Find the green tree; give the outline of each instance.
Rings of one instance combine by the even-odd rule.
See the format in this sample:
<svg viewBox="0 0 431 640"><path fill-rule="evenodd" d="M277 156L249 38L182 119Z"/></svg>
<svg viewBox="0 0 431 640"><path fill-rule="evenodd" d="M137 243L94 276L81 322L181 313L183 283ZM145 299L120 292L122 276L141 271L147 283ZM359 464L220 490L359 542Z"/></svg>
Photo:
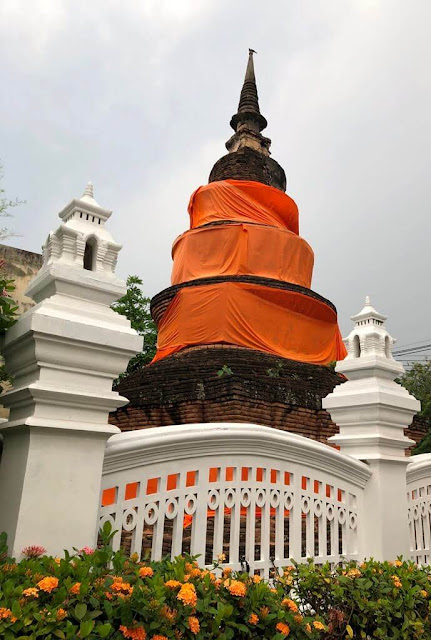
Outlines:
<svg viewBox="0 0 431 640"><path fill-rule="evenodd" d="M419 415L427 420L429 425L430 431L414 450L415 454L431 452L431 360L424 363L414 363L411 367L399 380L402 385L421 402L421 410Z"/></svg>
<svg viewBox="0 0 431 640"><path fill-rule="evenodd" d="M127 317L131 323L132 328L136 330L138 334L144 337L144 343L142 351L132 358L129 362L125 373L121 374L119 379L151 362L156 352L157 330L156 326L151 317L150 310L150 298L143 295L142 288L142 280L137 276L129 276L127 279L127 293L111 306L118 313Z"/></svg>

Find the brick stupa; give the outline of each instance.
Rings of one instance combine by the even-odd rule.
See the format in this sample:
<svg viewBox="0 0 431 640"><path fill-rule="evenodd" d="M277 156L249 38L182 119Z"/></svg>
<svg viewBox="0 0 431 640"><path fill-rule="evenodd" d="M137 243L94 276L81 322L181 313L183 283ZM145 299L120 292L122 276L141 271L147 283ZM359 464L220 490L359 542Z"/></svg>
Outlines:
<svg viewBox="0 0 431 640"><path fill-rule="evenodd" d="M345 351L339 335L335 306L310 288L314 253L298 232L298 210L294 201L285 194L286 178L284 170L269 154L271 140L260 133L268 124L260 111L251 49L238 109L230 123L235 132L226 144L228 153L216 162L210 173L209 184L197 190L192 196L189 207L191 228L174 242L172 285L152 298L151 314L159 329L158 351L153 363L123 379L116 389L131 402L111 415L111 421L125 431L166 425L213 422L237 422L261 424L297 433L325 443L338 430L322 407L322 399L343 381L328 364L344 357Z"/></svg>

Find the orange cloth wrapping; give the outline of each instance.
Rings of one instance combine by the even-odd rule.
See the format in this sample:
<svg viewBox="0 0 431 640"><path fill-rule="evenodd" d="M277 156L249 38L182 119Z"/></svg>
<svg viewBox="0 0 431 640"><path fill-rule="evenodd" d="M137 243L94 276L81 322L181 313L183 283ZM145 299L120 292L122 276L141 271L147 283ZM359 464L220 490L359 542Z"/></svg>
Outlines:
<svg viewBox="0 0 431 640"><path fill-rule="evenodd" d="M245 224L231 224L205 227L186 232L175 241L173 248L173 257L174 261L171 281L173 285L199 278L223 275L255 275L292 283L310 288L314 258L312 249L305 240L289 231L266 226Z"/></svg>
<svg viewBox="0 0 431 640"><path fill-rule="evenodd" d="M289 230L296 234L299 234L299 217L297 205L289 196L276 188L252 181L224 180L199 187L191 196L188 209L190 217L190 225L192 229L210 223L231 220L241 222L250 222L267 225Z"/></svg>
<svg viewBox="0 0 431 640"><path fill-rule="evenodd" d="M227 343L259 350L292 359L315 364L324 364L344 358L346 353L338 328L336 314L333 309L323 302L297 292L238 282L226 282L217 284L188 287L179 290L165 312L159 326L158 339L158 350L153 363L187 346L214 343Z"/></svg>

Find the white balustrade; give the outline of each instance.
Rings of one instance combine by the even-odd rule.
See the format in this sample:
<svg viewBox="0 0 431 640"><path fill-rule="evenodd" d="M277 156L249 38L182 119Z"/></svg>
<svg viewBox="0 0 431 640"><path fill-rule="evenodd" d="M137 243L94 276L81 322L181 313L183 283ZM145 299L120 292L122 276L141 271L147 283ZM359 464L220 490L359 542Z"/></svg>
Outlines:
<svg viewBox="0 0 431 640"><path fill-rule="evenodd" d="M182 553L198 554L200 565L209 564L222 552L226 555L225 565L236 570L244 566L266 578L278 567L286 566L291 559L302 560L312 556L319 562L337 563L342 558L359 559L358 535L363 507L363 491L371 473L367 465L330 447L297 435L261 426L245 424L213 424L209 423L148 429L116 435L108 442L103 471L100 525L109 520L116 531L112 546L156 560L167 555L173 557Z"/></svg>
<svg viewBox="0 0 431 640"><path fill-rule="evenodd" d="M431 454L412 456L412 462L407 468L407 487L408 519L410 535L410 547L412 559L420 565L429 565L431 562Z"/></svg>

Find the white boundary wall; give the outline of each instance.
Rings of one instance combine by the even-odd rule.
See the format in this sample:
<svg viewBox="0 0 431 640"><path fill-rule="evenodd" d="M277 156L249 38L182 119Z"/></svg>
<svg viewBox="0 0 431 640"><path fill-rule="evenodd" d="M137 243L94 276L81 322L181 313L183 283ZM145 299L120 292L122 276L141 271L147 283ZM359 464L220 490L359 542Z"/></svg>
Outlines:
<svg viewBox="0 0 431 640"><path fill-rule="evenodd" d="M341 558L360 559L359 537L364 507L363 500L364 488L371 474L367 465L328 446L300 436L266 427L249 424L221 424L208 423L157 428L119 434L108 440L103 472L100 525L109 520L117 532L113 540L114 550L123 546L140 555L148 552L155 561L168 554L173 557L183 552L199 555L200 564L210 564L217 554L226 553L226 566L238 569L245 560L251 571L268 578L274 567L286 566L291 559L302 560L314 556L318 562L338 562Z"/></svg>
<svg viewBox="0 0 431 640"><path fill-rule="evenodd" d="M426 565L431 564L431 454L415 455L407 468L407 488L408 518L410 537L411 558L419 564Z"/></svg>

